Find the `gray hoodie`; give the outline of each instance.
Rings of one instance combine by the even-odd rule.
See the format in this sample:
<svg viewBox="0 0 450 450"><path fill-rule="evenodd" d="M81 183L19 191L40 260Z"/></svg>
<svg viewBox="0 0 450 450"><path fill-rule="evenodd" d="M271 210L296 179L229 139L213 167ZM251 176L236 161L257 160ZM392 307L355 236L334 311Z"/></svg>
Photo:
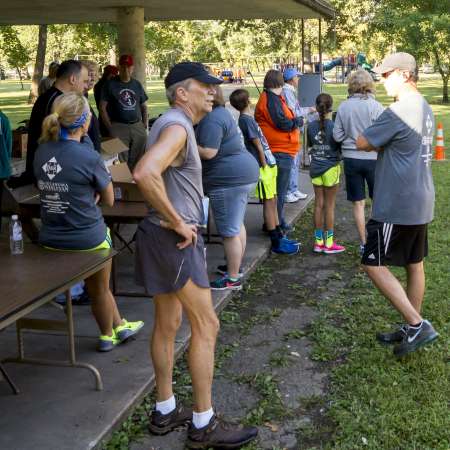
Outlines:
<svg viewBox="0 0 450 450"><path fill-rule="evenodd" d="M364 159L377 160L377 151L367 152L356 150L356 140L361 133L372 124L384 110L383 106L378 102L372 94L354 94L341 103L338 108L333 131L333 136L336 142L342 142L342 152L344 158Z"/></svg>

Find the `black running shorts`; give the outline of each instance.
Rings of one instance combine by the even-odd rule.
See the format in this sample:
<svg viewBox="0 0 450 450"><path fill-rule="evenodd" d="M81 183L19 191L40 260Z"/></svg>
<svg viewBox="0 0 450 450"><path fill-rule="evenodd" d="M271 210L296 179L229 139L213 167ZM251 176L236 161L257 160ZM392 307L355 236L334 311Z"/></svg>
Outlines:
<svg viewBox="0 0 450 450"><path fill-rule="evenodd" d="M209 288L209 281L206 267L205 250L202 236L198 232L196 246L190 245L182 250L177 248L177 243L182 241L182 237L170 229L166 229L151 223L148 219L144 219L139 225L136 235L136 245L135 278L138 285L144 286L147 294L151 296L174 293L184 287L190 278L198 287Z"/></svg>
<svg viewBox="0 0 450 450"><path fill-rule="evenodd" d="M361 262L363 265L374 266L398 266L403 267L412 264L421 262L428 254L427 224L415 225L402 225L380 222L370 219L366 226L367 234L367 240Z"/></svg>

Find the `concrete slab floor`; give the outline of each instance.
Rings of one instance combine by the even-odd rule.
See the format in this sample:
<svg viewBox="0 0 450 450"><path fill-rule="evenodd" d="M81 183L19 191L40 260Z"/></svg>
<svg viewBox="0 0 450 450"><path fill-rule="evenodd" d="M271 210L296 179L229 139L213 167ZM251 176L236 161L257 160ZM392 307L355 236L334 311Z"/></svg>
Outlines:
<svg viewBox="0 0 450 450"><path fill-rule="evenodd" d="M104 388L102 392L95 391L94 378L86 369L39 366L9 363L4 365L21 391L19 396L12 395L7 384L0 379L0 403L2 413L0 417L0 449L11 450L82 450L94 448L119 425L129 412L152 387L154 375L148 353L148 342L152 324L153 308L151 300L145 298L117 297L117 302L122 315L129 320L145 320L145 327L136 339L106 354L98 354L95 349L98 332L88 306L78 306L74 310L77 358L81 361L91 363L98 368L103 378ZM248 243L244 264L246 274L253 269L269 252L269 239L261 232L262 218L262 205L249 205L246 216ZM63 335L28 332L25 338L25 348L28 355L60 359L67 359L67 338ZM140 291L133 281L134 256L126 250L118 256L119 290ZM16 355L16 338L14 326L0 333L0 359ZM223 263L223 247L219 245L208 245L207 250L208 267L213 280L216 266ZM287 205L286 216L290 222L297 219L312 198L311 194L307 200ZM60 318L63 313L50 305L33 312L33 317ZM184 323L177 338L177 353L181 353L186 346L189 338L189 325ZM217 310L225 307L230 292L214 292L214 303ZM307 172L300 171L300 185L302 190L312 194L312 189ZM136 229L133 225L123 228L124 235L131 237Z"/></svg>

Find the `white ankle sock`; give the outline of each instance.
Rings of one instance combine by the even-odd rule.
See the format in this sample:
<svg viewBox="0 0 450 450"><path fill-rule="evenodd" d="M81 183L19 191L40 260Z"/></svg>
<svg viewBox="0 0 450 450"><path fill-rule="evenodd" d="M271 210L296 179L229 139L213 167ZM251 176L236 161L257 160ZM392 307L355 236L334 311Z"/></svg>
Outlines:
<svg viewBox="0 0 450 450"><path fill-rule="evenodd" d="M170 398L164 401L160 402L156 402L156 407L155 409L160 412L164 415L168 414L173 411L176 407L176 401L174 396L173 394Z"/></svg>
<svg viewBox="0 0 450 450"><path fill-rule="evenodd" d="M198 429L201 428L205 427L210 421L210 420L214 414L213 407L208 410L203 412L196 413L194 410L193 415L193 423L194 427Z"/></svg>

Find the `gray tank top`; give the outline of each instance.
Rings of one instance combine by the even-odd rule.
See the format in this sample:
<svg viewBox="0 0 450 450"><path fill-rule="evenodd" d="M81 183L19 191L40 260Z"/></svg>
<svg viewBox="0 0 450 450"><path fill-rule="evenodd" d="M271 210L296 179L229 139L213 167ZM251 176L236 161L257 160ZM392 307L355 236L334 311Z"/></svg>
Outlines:
<svg viewBox="0 0 450 450"><path fill-rule="evenodd" d="M175 108L171 108L155 121L150 131L147 142L147 147L155 143L158 139L161 133L166 127L177 124L185 128L187 135L185 160L181 166L177 167L168 167L162 175L168 197L176 211L187 224L201 225L204 221L204 216L202 202L203 195L202 176L202 167L194 132L192 121L182 110ZM154 208L150 207L148 218L154 224L159 225L162 218Z"/></svg>

